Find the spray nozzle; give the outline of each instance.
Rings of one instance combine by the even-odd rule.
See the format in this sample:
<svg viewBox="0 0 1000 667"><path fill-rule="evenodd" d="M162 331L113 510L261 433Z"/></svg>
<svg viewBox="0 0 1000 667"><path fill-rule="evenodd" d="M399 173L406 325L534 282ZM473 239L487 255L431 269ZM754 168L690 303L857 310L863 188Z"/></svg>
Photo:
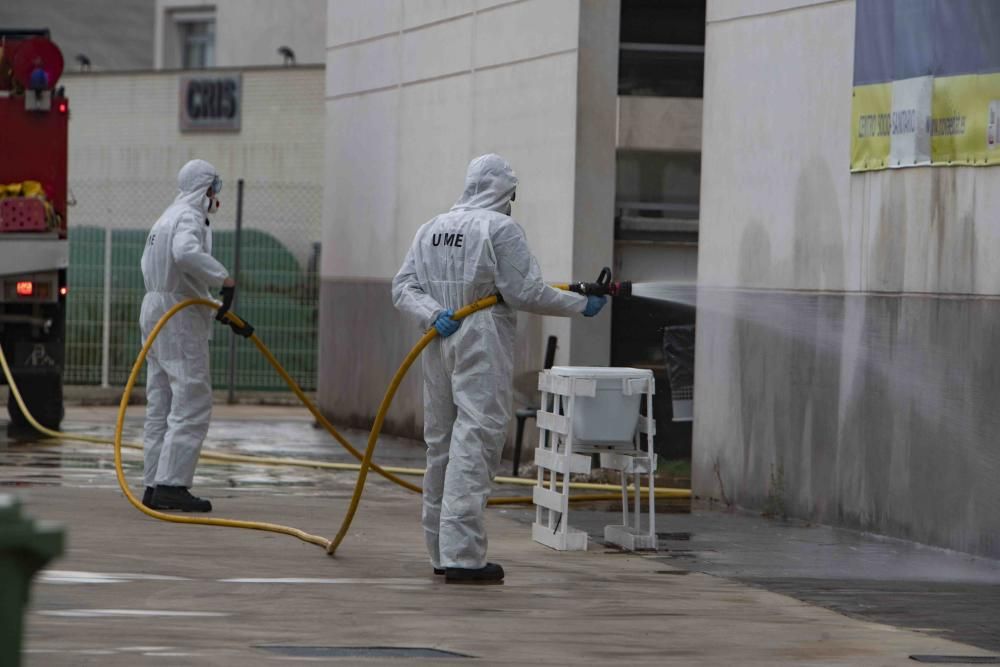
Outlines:
<svg viewBox="0 0 1000 667"><path fill-rule="evenodd" d="M584 295L623 297L630 297L632 293L632 283L628 281L612 282L612 277L610 267L603 267L596 282L589 282L571 283L568 290Z"/></svg>

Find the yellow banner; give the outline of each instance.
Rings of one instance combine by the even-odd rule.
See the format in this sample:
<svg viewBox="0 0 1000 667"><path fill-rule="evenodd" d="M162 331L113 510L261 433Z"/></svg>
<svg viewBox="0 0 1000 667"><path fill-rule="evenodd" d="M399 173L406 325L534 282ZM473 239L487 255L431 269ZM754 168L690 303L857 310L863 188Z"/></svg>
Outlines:
<svg viewBox="0 0 1000 667"><path fill-rule="evenodd" d="M891 127L892 83L854 86L852 109L852 152L851 165L852 171L860 171L887 168L891 145L890 135Z"/></svg>
<svg viewBox="0 0 1000 667"><path fill-rule="evenodd" d="M977 74L945 77L923 77L853 87L851 169L855 172L922 165L943 166L953 165L986 166L1000 164L1000 74Z"/></svg>

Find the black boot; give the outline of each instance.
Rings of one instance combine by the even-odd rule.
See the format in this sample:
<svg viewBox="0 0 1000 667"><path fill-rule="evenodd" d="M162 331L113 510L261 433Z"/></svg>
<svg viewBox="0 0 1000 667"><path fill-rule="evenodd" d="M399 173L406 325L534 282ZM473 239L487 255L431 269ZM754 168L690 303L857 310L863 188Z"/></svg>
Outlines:
<svg viewBox="0 0 1000 667"><path fill-rule="evenodd" d="M433 568L433 574L436 575L445 575L446 573L446 569L444 568Z"/></svg>
<svg viewBox="0 0 1000 667"><path fill-rule="evenodd" d="M151 508L151 504L155 488L151 486L146 486L144 492L142 500L142 505L146 506Z"/></svg>
<svg viewBox="0 0 1000 667"><path fill-rule="evenodd" d="M150 507L159 510L178 510L188 512L211 512L212 508L210 501L193 496L186 487L157 485L152 497Z"/></svg>
<svg viewBox="0 0 1000 667"><path fill-rule="evenodd" d="M446 583L453 584L488 585L502 584L504 579L504 569L498 564L492 563L488 563L482 568L475 569L465 568L446 568Z"/></svg>

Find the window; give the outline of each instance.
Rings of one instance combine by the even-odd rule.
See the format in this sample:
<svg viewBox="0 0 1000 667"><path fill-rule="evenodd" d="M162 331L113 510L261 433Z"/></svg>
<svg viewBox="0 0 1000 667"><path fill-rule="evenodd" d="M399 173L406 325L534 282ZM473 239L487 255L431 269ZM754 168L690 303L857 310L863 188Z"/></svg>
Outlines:
<svg viewBox="0 0 1000 667"><path fill-rule="evenodd" d="M167 68L204 69L216 66L216 46L215 39L216 13L213 7L195 9L169 10L164 13L164 24L162 66Z"/></svg>
<svg viewBox="0 0 1000 667"><path fill-rule="evenodd" d="M182 42L182 69L202 69L214 66L215 34L215 20L203 20L178 23Z"/></svg>
<svg viewBox="0 0 1000 667"><path fill-rule="evenodd" d="M674 97L702 97L703 83L705 28L705 0L622 0L621 9L619 68L619 95L636 95Z"/></svg>

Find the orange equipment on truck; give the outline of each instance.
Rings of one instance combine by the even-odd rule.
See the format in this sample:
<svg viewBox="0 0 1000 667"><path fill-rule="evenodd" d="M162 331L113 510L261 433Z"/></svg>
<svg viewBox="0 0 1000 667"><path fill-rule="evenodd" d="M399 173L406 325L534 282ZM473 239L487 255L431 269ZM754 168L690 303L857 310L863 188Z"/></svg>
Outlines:
<svg viewBox="0 0 1000 667"><path fill-rule="evenodd" d="M31 413L46 426L57 429L63 415L63 378L68 264L67 215L67 153L69 106L62 87L57 86L64 67L60 50L49 38L49 31L44 30L0 30L0 343L7 354L16 381ZM13 427L27 424L12 397L7 403Z"/></svg>

